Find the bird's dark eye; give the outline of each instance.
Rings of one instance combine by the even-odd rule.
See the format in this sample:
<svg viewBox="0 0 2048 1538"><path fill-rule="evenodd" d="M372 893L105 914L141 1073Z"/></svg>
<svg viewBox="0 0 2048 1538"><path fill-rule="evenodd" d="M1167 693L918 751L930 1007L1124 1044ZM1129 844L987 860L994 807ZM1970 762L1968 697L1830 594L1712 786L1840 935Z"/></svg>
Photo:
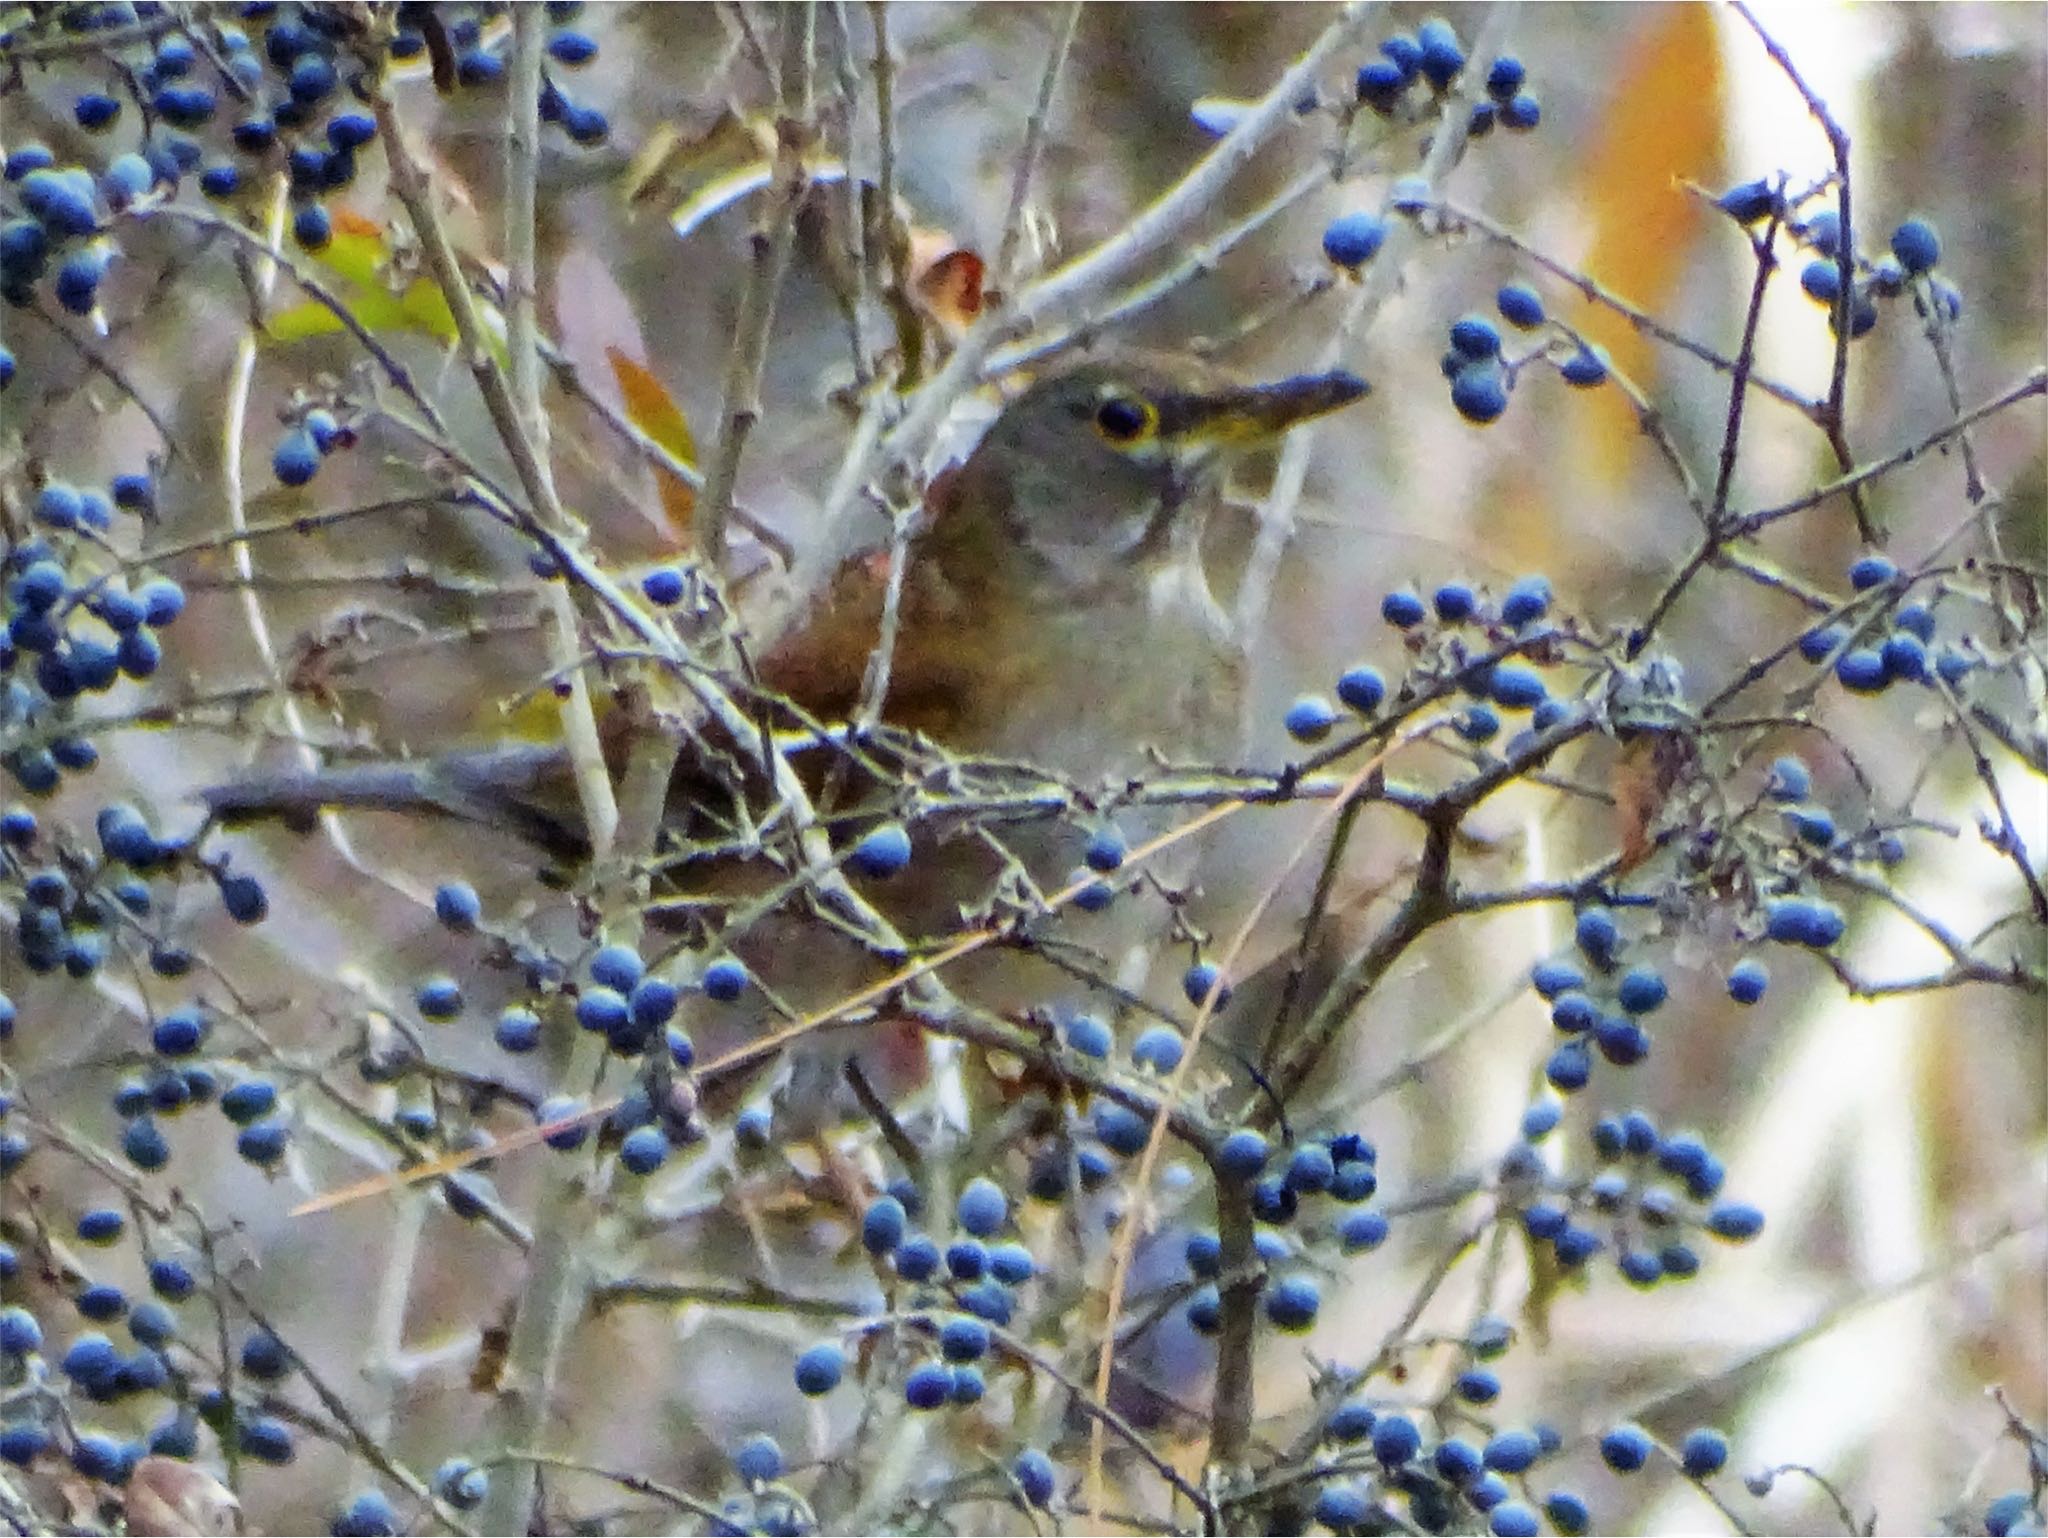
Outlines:
<svg viewBox="0 0 2048 1538"><path fill-rule="evenodd" d="M1122 396L1113 396L1100 403L1095 412L1094 421L1098 432L1111 443L1128 444L1138 439L1151 429L1156 420L1156 412L1143 400Z"/></svg>

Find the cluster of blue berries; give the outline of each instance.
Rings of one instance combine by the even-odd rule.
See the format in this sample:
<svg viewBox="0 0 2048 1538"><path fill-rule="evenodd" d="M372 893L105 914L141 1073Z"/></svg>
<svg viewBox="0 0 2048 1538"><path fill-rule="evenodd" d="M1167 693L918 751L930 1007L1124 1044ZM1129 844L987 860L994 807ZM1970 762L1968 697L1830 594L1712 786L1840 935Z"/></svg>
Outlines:
<svg viewBox="0 0 2048 1538"><path fill-rule="evenodd" d="M944 1245L911 1224L925 1211L924 1198L912 1182L899 1180L863 1210L859 1236L865 1250L911 1290L908 1307L928 1311L921 1333L937 1351L910 1366L901 1382L904 1402L912 1409L926 1412L978 1404L988 1391L983 1365L995 1347L994 1330L1010 1326L1039 1268L1028 1246L1005 1236L1013 1227L1010 1200L1000 1185L988 1177L975 1177L959 1192L954 1211L955 1232ZM813 1347L796 1362L797 1387L810 1396L829 1392L839 1383L844 1358L835 1344Z"/></svg>
<svg viewBox="0 0 2048 1538"><path fill-rule="evenodd" d="M112 233L116 216L146 199L172 199L189 175L208 199L232 203L261 178L250 173L276 167L288 173L295 239L305 250L318 251L330 242L335 224L326 199L354 183L359 153L373 144L380 129L369 110L375 63L358 14L350 6L256 0L190 18L175 17L165 5L146 0L131 5L53 7L41 24L63 33L134 28L144 36L102 59L106 77L83 83L72 100L72 115L79 128L98 138L119 135L131 102L140 125L131 147L110 153L102 167L57 166L53 152L39 142L16 145L5 158L7 197L0 204L0 299L19 307L32 302L36 285L54 271L52 293L63 309L85 317L96 312L103 281L120 249ZM447 56L436 77L444 89L487 88L502 80L503 7L402 5L388 54L400 62L438 51ZM553 78L553 69L577 69L597 57L595 40L573 26L582 6L550 3L549 69L543 84L541 114L578 145L600 145L611 132L604 113L569 99ZM0 387L12 373L11 354L0 372ZM282 448L278 476L291 480Z"/></svg>
<svg viewBox="0 0 2048 1538"><path fill-rule="evenodd" d="M1553 590L1546 576L1532 573L1513 582L1498 596L1456 578L1439 584L1426 598L1407 586L1387 592L1380 605L1381 618L1399 633L1413 657L1403 697L1433 686L1450 685L1468 700L1452 722L1460 738L1475 747L1491 743L1503 731L1503 713L1528 713L1527 726L1508 739L1511 753L1527 745L1534 737L1573 718L1575 706L1553 692L1544 672L1564 659L1572 636L1568 622L1552 619ZM1345 698L1345 680L1352 680L1354 698L1376 700L1375 675L1363 680L1356 668L1339 679L1339 698Z"/></svg>
<svg viewBox="0 0 2048 1538"><path fill-rule="evenodd" d="M1380 56L1358 69L1355 85L1358 100L1380 115L1395 116L1410 110L1411 93L1422 85L1434 96L1448 91L1465 71L1469 60L1455 29L1438 17L1425 21L1414 34L1396 33L1380 42ZM1487 99L1474 105L1468 130L1475 138L1489 133L1496 123L1513 131L1528 131L1539 124L1542 110L1535 96L1526 90L1526 68L1517 57L1502 54L1490 63L1484 84Z"/></svg>
<svg viewBox="0 0 2048 1538"><path fill-rule="evenodd" d="M1904 220L1890 232L1889 251L1873 260L1858 251L1850 259L1851 287L1848 309L1851 339L1869 334L1881 318L1877 301L1894 299L1911 292L1917 314L1951 325L1962 317L1962 292L1938 271L1942 243L1930 222L1917 217ZM1787 206L1783 185L1775 179L1758 179L1732 187L1717 199L1717 206L1739 224L1752 227L1776 217L1798 243L1812 253L1800 270L1800 286L1807 296L1830 311L1830 326L1834 324L1833 309L1841 298L1843 238L1838 208L1831 204L1808 214Z"/></svg>
<svg viewBox="0 0 2048 1538"><path fill-rule="evenodd" d="M1500 1179L1519 1201L1522 1225L1532 1241L1548 1248L1560 1266L1575 1269L1602 1252L1613 1253L1619 1274L1638 1288L1695 1276L1703 1263L1694 1241L1701 1234L1729 1243L1747 1242L1762 1230L1764 1216L1754 1205L1721 1198L1726 1169L1698 1136L1688 1133L1661 1134L1650 1118L1640 1111L1600 1118L1590 1131L1593 1151L1604 1167L1588 1181L1562 1184L1549 1174L1535 1149L1559 1124L1558 1102L1542 1101L1525 1114L1522 1137L1503 1160Z"/></svg>
<svg viewBox="0 0 2048 1538"><path fill-rule="evenodd" d="M1859 622L1834 621L1812 627L1799 638L1799 652L1807 662L1831 664L1837 681L1849 692L1866 695L1881 693L1894 684L1932 685L1935 680L1951 689L1961 689L1982 660L1965 639L1939 641L1936 610L1927 600L1908 600L1912 584L1888 557L1872 552L1855 559L1847 573L1851 588L1864 599L1854 607Z"/></svg>
<svg viewBox="0 0 2048 1538"><path fill-rule="evenodd" d="M1505 351L1502 333L1490 318L1476 313L1464 316L1451 324L1440 368L1449 383L1452 404L1463 418L1478 425L1490 424L1504 414L1513 387L1521 371L1534 361L1550 365L1567 384L1582 389L1597 387L1608 379L1609 366L1601 351L1551 323L1540 296L1527 284L1511 283L1500 288L1495 303L1501 317L1518 330L1545 333L1530 350L1514 356Z"/></svg>

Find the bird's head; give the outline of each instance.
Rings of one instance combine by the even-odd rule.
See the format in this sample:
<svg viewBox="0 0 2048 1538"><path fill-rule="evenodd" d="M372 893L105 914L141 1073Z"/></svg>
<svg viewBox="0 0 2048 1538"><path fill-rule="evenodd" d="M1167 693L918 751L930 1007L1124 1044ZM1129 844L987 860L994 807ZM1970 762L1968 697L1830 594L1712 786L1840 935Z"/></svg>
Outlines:
<svg viewBox="0 0 2048 1538"><path fill-rule="evenodd" d="M1082 361L1043 376L1005 406L953 480L939 519L941 543L975 542L982 557L1016 553L1061 585L1088 587L1121 570L1140 568L1174 550L1176 523L1215 490L1229 457L1273 444L1295 425L1348 404L1368 392L1366 381L1346 371L1300 375L1266 384L1244 384L1205 362L1188 357L1123 355Z"/></svg>

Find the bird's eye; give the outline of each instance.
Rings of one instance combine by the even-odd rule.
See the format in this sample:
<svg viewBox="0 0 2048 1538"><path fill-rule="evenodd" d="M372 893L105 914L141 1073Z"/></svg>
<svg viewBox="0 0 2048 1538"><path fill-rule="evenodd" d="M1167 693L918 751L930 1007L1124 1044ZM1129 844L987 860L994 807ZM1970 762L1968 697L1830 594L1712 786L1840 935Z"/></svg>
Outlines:
<svg viewBox="0 0 2048 1538"><path fill-rule="evenodd" d="M1095 428L1108 442L1119 444L1129 444L1139 439L1156 425L1157 415L1153 408L1142 400L1124 396L1111 396L1099 404L1094 415Z"/></svg>

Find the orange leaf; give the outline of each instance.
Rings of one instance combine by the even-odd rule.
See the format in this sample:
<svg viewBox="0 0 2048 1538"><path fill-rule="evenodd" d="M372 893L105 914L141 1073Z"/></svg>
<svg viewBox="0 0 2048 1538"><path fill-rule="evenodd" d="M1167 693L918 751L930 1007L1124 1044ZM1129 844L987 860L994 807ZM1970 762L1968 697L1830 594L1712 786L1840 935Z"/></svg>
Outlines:
<svg viewBox="0 0 2048 1538"><path fill-rule="evenodd" d="M1680 184L1684 179L1715 187L1722 182L1724 102L1721 40L1712 8L1702 3L1642 7L1628 13L1640 26L1611 76L1621 84L1596 119L1601 130L1583 159L1576 200L1593 215L1594 236L1584 270L1611 289L1653 313L1666 309L1693 258L1706 211ZM1611 483L1623 476L1639 441L1632 412L1621 392L1606 390L1587 395L1588 408L1611 415L1590 437L1601 469ZM1608 349L1619 369L1654 389L1653 344L1618 318L1603 311L1588 317L1585 329Z"/></svg>
<svg viewBox="0 0 2048 1538"><path fill-rule="evenodd" d="M984 261L975 252L954 248L922 271L914 281L918 296L927 311L948 334L956 337L980 315L983 302Z"/></svg>
<svg viewBox="0 0 2048 1538"><path fill-rule="evenodd" d="M668 391L653 374L614 345L606 347L606 355L622 395L628 419L656 443L683 462L694 466L696 462L694 442L683 413ZM657 468L656 477L663 508L672 527L685 538L689 535L695 498L689 484L665 468Z"/></svg>

